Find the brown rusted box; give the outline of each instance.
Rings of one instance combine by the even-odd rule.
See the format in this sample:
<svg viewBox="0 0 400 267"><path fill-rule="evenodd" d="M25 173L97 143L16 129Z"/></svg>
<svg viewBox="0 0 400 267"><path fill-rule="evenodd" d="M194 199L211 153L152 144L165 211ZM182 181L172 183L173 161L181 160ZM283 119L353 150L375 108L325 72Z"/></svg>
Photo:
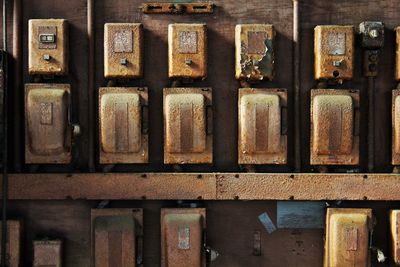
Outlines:
<svg viewBox="0 0 400 267"><path fill-rule="evenodd" d="M396 33L396 61L395 76L396 80L400 80L400 27L398 27L395 29Z"/></svg>
<svg viewBox="0 0 400 267"><path fill-rule="evenodd" d="M400 265L400 210L391 210L390 213L390 228L392 247L391 245L392 251L392 257L393 261L396 265Z"/></svg>
<svg viewBox="0 0 400 267"><path fill-rule="evenodd" d="M253 80L257 81L262 80L272 80L274 76L274 45L275 31L273 25L265 24L241 24L236 25L235 34L235 53L236 57L235 68L235 78L241 80Z"/></svg>
<svg viewBox="0 0 400 267"><path fill-rule="evenodd" d="M169 78L198 79L205 79L207 75L207 29L205 24L170 24L168 28L168 56Z"/></svg>
<svg viewBox="0 0 400 267"><path fill-rule="evenodd" d="M212 93L211 88L164 88L163 94L164 96L164 163L169 164L191 164L212 163L212 113L211 109L212 103Z"/></svg>
<svg viewBox="0 0 400 267"><path fill-rule="evenodd" d="M400 90L393 90L392 93L392 164L395 165L400 165Z"/></svg>
<svg viewBox="0 0 400 267"><path fill-rule="evenodd" d="M34 260L33 267L62 267L62 240L45 240L43 241L33 241L34 251Z"/></svg>
<svg viewBox="0 0 400 267"><path fill-rule="evenodd" d="M106 78L140 78L143 73L143 26L139 23L106 23L104 26L104 74Z"/></svg>
<svg viewBox="0 0 400 267"><path fill-rule="evenodd" d="M161 209L161 267L179 266L202 267L206 266L203 235L206 227L206 210L203 208L182 208L178 209Z"/></svg>
<svg viewBox="0 0 400 267"><path fill-rule="evenodd" d="M92 209L91 213L92 229L92 266L97 267L127 267L142 266L142 262L137 259L141 250L141 240L143 233L143 213L142 209Z"/></svg>
<svg viewBox="0 0 400 267"><path fill-rule="evenodd" d="M25 163L45 163L50 164L69 163L71 160L71 128L69 122L70 98L70 84L25 84Z"/></svg>
<svg viewBox="0 0 400 267"><path fill-rule="evenodd" d="M310 158L311 165L357 165L359 162L359 138L358 134L359 124L359 90L315 89L311 90L311 126L310 145L311 149Z"/></svg>
<svg viewBox="0 0 400 267"><path fill-rule="evenodd" d="M7 253L8 263L9 263L8 267L18 267L22 266L22 257L21 250L22 244L21 246L22 236L22 222L17 220L8 220L7 223ZM0 242L1 240L1 232L0 234ZM0 225L1 227L1 223L0 221Z"/></svg>
<svg viewBox="0 0 400 267"><path fill-rule="evenodd" d="M369 236L373 226L372 209L331 208L328 207L326 217L325 242L324 267L341 267L345 266L366 267L370 266Z"/></svg>
<svg viewBox="0 0 400 267"><path fill-rule="evenodd" d="M241 88L239 91L238 111L239 125L238 150L239 164L286 164L287 160L287 137L286 132L283 132L286 125L286 112L282 112L287 108L287 94L286 89L271 89Z"/></svg>
<svg viewBox="0 0 400 267"><path fill-rule="evenodd" d="M314 45L315 67L315 79L335 79L339 81L352 79L353 75L354 57L354 26L349 26L327 25L325 26L319 26L315 27L314 38L315 36Z"/></svg>
<svg viewBox="0 0 400 267"><path fill-rule="evenodd" d="M99 134L100 140L99 144L100 156L100 164L131 163L148 163L148 143L147 122L148 90L144 87L104 87L99 89Z"/></svg>
<svg viewBox="0 0 400 267"><path fill-rule="evenodd" d="M38 74L43 75L66 75L68 72L68 32L67 21L64 19L31 19L29 22L29 38L28 42L29 48L29 74L32 75Z"/></svg>

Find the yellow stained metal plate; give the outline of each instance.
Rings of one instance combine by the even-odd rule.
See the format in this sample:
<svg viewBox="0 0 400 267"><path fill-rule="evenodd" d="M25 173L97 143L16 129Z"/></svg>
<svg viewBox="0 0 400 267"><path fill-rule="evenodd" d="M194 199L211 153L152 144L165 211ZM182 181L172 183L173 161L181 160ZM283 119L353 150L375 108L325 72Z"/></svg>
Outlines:
<svg viewBox="0 0 400 267"><path fill-rule="evenodd" d="M140 78L143 73L143 26L139 23L106 23L104 26L104 74L106 78Z"/></svg>
<svg viewBox="0 0 400 267"><path fill-rule="evenodd" d="M391 244L392 250L392 257L393 261L396 265L400 265L400 210L391 210L390 213L390 228L391 238L392 246Z"/></svg>
<svg viewBox="0 0 400 267"><path fill-rule="evenodd" d="M400 90L393 90L392 95L392 164L395 165L399 165L400 163Z"/></svg>
<svg viewBox="0 0 400 267"><path fill-rule="evenodd" d="M283 108L286 108L287 96L286 89L265 89L243 88L239 90L239 139L238 146L239 164L285 164L287 160L287 135L282 133L283 121L287 121L282 113Z"/></svg>
<svg viewBox="0 0 400 267"><path fill-rule="evenodd" d="M168 56L169 78L196 79L205 79L207 75L207 29L205 24L170 24L168 28Z"/></svg>
<svg viewBox="0 0 400 267"><path fill-rule="evenodd" d="M29 52L28 56L29 74L32 75L66 75L68 72L68 34L67 21L63 19L31 19L29 22L29 35L28 40Z"/></svg>

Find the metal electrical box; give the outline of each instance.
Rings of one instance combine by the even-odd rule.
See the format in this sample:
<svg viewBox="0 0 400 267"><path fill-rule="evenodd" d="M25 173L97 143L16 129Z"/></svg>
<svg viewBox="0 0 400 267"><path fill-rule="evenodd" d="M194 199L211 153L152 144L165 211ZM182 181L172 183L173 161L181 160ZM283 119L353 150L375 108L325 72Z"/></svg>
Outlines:
<svg viewBox="0 0 400 267"><path fill-rule="evenodd" d="M311 90L311 126L310 145L311 147L310 160L311 165L357 165L359 162L359 138L358 134L359 124L359 90L315 89Z"/></svg>
<svg viewBox="0 0 400 267"><path fill-rule="evenodd" d="M143 221L143 213L142 209L106 209L92 209L91 213L92 223L92 266L97 267L127 267L142 266L142 257L141 253L142 249Z"/></svg>
<svg viewBox="0 0 400 267"><path fill-rule="evenodd" d="M148 94L147 88L143 87L104 87L99 89L99 111L100 163L103 164L128 163L144 163L148 162L148 139L147 118Z"/></svg>
<svg viewBox="0 0 400 267"><path fill-rule="evenodd" d="M392 257L393 261L396 265L400 265L400 210L391 210L390 213L390 230L392 246L391 245L392 251Z"/></svg>
<svg viewBox="0 0 400 267"><path fill-rule="evenodd" d="M205 79L207 75L207 29L205 24L170 24L168 28L168 58L169 78L196 79Z"/></svg>
<svg viewBox="0 0 400 267"><path fill-rule="evenodd" d="M235 34L235 78L241 80L252 80L256 81L263 80L272 80L274 76L274 45L275 31L273 25L265 24L241 24L236 25Z"/></svg>
<svg viewBox="0 0 400 267"><path fill-rule="evenodd" d="M191 164L212 163L212 93L211 88L164 88L164 163L169 164Z"/></svg>
<svg viewBox="0 0 400 267"><path fill-rule="evenodd" d="M161 209L161 267L179 266L202 267L206 266L205 250L203 237L206 226L206 210L203 208L181 208L179 209Z"/></svg>
<svg viewBox="0 0 400 267"><path fill-rule="evenodd" d="M335 79L340 81L345 80L349 80L353 78L354 60L354 26L347 26L328 25L315 27L314 34L315 79Z"/></svg>
<svg viewBox="0 0 400 267"><path fill-rule="evenodd" d="M395 165L400 165L400 90L393 90L392 93L392 164Z"/></svg>
<svg viewBox="0 0 400 267"><path fill-rule="evenodd" d="M141 23L106 23L104 26L104 76L107 78L140 78L143 73L143 27Z"/></svg>
<svg viewBox="0 0 400 267"><path fill-rule="evenodd" d="M43 241L33 241L34 254L34 258L33 267L62 267L62 240L45 240Z"/></svg>
<svg viewBox="0 0 400 267"><path fill-rule="evenodd" d="M341 267L345 266L362 267L367 267L371 266L369 242L370 232L373 226L372 217L372 209L331 208L328 208L326 218L324 263L324 267Z"/></svg>
<svg viewBox="0 0 400 267"><path fill-rule="evenodd" d="M239 122L238 150L239 164L285 164L287 161L287 140L286 127L287 123L286 119L287 97L287 93L286 89L269 89L243 88L239 90L238 114Z"/></svg>
<svg viewBox="0 0 400 267"><path fill-rule="evenodd" d="M395 76L396 80L400 81L400 26L395 29L396 35L396 59Z"/></svg>
<svg viewBox="0 0 400 267"><path fill-rule="evenodd" d="M67 163L71 162L71 137L72 131L69 120L70 106L70 84L25 84L25 163L46 163L50 164Z"/></svg>
<svg viewBox="0 0 400 267"><path fill-rule="evenodd" d="M22 261L23 257L22 252L22 243L21 245L22 239L22 222L17 220L8 220L7 223L7 251L8 267L21 267L22 265ZM0 242L1 240L1 232L0 234ZM1 225L2 221L1 223L0 221L0 227Z"/></svg>
<svg viewBox="0 0 400 267"><path fill-rule="evenodd" d="M68 72L68 32L67 21L64 19L31 19L29 22L29 38L28 42L29 48L29 75L66 75Z"/></svg>

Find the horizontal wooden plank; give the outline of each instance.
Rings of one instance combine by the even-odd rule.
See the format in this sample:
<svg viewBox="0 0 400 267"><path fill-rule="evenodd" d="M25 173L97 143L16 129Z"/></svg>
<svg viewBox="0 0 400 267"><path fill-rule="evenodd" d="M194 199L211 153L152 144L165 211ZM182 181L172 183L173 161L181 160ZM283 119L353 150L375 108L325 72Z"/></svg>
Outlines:
<svg viewBox="0 0 400 267"><path fill-rule="evenodd" d="M253 200L287 200L291 199L298 200L400 200L400 175L396 174L319 174L303 173L299 174L283 173L278 174L254 173L136 173L96 173L74 174L50 174L10 174L9 189L9 195L10 199L101 199L145 199L156 200L181 199L228 200L232 199Z"/></svg>

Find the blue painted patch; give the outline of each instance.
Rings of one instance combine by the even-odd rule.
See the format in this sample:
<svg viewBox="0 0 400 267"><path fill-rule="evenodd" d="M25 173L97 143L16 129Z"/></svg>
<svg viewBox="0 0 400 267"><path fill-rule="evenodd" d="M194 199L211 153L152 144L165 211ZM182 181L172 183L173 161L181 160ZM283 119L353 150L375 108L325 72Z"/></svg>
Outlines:
<svg viewBox="0 0 400 267"><path fill-rule="evenodd" d="M258 216L258 218L265 228L269 234L270 234L276 230L277 229L276 227L266 212L264 212Z"/></svg>
<svg viewBox="0 0 400 267"><path fill-rule="evenodd" d="M317 229L324 228L325 208L325 202L297 201L277 201L277 228L313 229Z"/></svg>

